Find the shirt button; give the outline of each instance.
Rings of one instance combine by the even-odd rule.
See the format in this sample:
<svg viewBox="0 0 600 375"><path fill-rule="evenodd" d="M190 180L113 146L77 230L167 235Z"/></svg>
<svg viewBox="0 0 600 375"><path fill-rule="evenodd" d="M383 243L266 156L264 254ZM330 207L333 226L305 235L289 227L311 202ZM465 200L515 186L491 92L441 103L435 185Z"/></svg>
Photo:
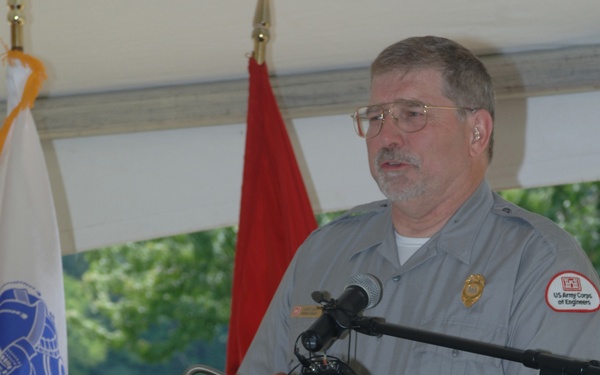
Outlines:
<svg viewBox="0 0 600 375"><path fill-rule="evenodd" d="M508 214L512 213L511 212L511 209L509 208L504 208L503 211Z"/></svg>
<svg viewBox="0 0 600 375"><path fill-rule="evenodd" d="M397 282L399 281L401 277L399 276L395 276L391 279L396 282Z"/></svg>
<svg viewBox="0 0 600 375"><path fill-rule="evenodd" d="M460 351L456 349L453 349L451 352L452 357L456 357L455 358L459 356L460 355Z"/></svg>

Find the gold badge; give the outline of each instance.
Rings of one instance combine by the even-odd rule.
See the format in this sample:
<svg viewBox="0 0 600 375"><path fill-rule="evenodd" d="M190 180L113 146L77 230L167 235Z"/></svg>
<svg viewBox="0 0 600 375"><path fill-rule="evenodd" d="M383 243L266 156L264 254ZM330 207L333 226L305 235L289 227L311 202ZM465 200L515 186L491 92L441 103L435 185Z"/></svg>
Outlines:
<svg viewBox="0 0 600 375"><path fill-rule="evenodd" d="M485 284L485 278L480 274L475 275L471 275L466 279L465 284L463 288L461 298L463 303L466 307L470 307L479 300L483 292Z"/></svg>

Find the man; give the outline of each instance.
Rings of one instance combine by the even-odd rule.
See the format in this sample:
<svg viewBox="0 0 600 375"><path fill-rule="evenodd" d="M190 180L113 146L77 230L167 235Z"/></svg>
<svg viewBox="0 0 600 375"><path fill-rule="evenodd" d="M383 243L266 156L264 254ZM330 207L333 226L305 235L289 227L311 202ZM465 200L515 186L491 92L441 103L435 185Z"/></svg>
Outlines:
<svg viewBox="0 0 600 375"><path fill-rule="evenodd" d="M600 359L600 303L598 293L599 278L585 254L573 238L546 219L518 208L492 192L484 176L492 156L494 109L494 96L490 77L482 63L465 48L447 39L435 37L420 37L405 40L390 46L379 55L372 65L370 104L357 110L353 116L358 134L366 139L371 174L388 199L354 208L340 218L315 231L299 249L284 277L239 371L242 375L290 372L298 363L294 347L302 357L310 356L296 340L316 320L307 307L316 305L311 296L312 291L328 291L333 298L340 296L350 278L358 274L373 274L382 284L382 300L363 315L383 318L388 323L519 349L543 350L584 360ZM538 374L520 363L387 336L377 337L354 333L344 335L327 349L327 354L347 362L356 374Z"/></svg>

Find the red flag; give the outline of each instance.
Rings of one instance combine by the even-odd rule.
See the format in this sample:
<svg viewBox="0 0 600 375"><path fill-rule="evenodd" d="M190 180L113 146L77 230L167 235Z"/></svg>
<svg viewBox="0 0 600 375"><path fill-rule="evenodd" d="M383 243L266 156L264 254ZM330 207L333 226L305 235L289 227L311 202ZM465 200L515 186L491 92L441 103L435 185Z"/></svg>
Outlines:
<svg viewBox="0 0 600 375"><path fill-rule="evenodd" d="M284 123L271 88L266 63L259 65L253 58L249 58L249 95L245 157L239 227L236 247L231 312L227 350L226 372L230 375L235 374L250 344L275 291L296 250L306 238L317 226L304 185Z"/></svg>

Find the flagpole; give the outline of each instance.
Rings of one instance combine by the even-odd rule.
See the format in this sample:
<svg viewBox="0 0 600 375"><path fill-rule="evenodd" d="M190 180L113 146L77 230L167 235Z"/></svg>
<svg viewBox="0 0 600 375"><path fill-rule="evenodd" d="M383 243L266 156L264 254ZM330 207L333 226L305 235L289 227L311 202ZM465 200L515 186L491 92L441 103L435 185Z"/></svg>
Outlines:
<svg viewBox="0 0 600 375"><path fill-rule="evenodd" d="M21 0L7 0L8 7L10 9L7 16L8 20L11 25L11 48L14 52L14 50L23 51L23 25L25 21L22 11L23 6Z"/></svg>
<svg viewBox="0 0 600 375"><path fill-rule="evenodd" d="M270 33L269 29L271 25L271 18L270 13L269 0L258 0L253 25L254 23L254 29L252 35L254 42L254 48L253 57L260 66L264 63L266 55L266 45L270 38Z"/></svg>

